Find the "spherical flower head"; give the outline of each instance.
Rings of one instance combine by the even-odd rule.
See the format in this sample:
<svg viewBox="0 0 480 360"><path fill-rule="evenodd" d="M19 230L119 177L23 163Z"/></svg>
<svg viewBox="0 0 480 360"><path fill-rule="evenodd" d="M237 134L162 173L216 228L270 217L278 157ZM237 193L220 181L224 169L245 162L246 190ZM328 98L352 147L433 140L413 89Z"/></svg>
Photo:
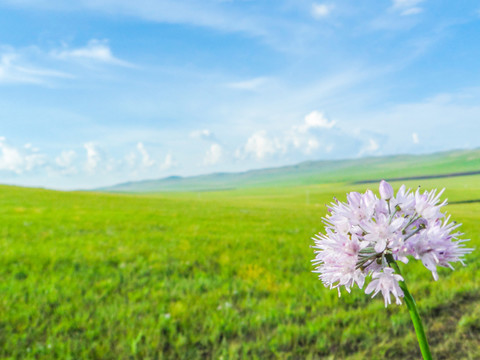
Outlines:
<svg viewBox="0 0 480 360"><path fill-rule="evenodd" d="M337 288L340 296L340 288L344 287L349 293L355 284L361 289L367 279L372 278L364 292L369 293L374 292L373 296L381 292L385 300L385 306L391 303L391 294L396 299L396 303L400 305L403 293L399 286L399 281L404 281L400 274L395 274L386 258L407 263L410 258L422 261L425 267L432 272L434 279L438 279L437 266L452 268L451 263L458 262L464 265L464 256L474 250L463 246L466 240L460 240L461 233L456 230L461 225L453 222L441 212L441 208L446 204L446 200L440 203L440 197L443 191L426 191L421 193L418 189L414 194L402 184L396 196L391 185L382 179L379 187L380 199L370 189L364 193L352 192L347 195L347 202L336 201L328 206L329 213L323 220L325 227L325 234L319 234L314 237L316 258L312 261L320 278L326 287Z"/></svg>

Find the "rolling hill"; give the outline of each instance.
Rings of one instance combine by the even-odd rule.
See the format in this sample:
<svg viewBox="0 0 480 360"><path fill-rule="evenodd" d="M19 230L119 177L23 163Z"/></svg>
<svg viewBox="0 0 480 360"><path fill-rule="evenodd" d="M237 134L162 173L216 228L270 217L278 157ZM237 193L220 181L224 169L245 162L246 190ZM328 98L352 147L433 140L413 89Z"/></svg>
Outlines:
<svg viewBox="0 0 480 360"><path fill-rule="evenodd" d="M274 186L289 186L339 182L362 182L375 181L379 179L401 179L431 177L443 177L448 176L476 174L480 173L480 149L473 150L460 150L422 155L401 155L329 161L307 161L295 165L233 173L217 173L187 177L173 176L161 179L128 182L96 190L108 192L146 193L177 191L209 191L228 190L238 188Z"/></svg>

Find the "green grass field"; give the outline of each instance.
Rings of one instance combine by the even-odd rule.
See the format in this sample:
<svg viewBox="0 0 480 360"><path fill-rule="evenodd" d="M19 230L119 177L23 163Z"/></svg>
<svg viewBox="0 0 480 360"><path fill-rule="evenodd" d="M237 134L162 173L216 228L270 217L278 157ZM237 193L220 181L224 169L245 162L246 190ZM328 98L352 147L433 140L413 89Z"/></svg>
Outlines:
<svg viewBox="0 0 480 360"><path fill-rule="evenodd" d="M214 192L131 195L61 192L0 186L0 208L2 219L0 246L0 359L308 359L418 359L420 355L406 307L393 305L385 309L381 295L372 300L359 289L338 299L336 290L327 290L311 271L310 261L313 257L311 235L322 230L321 218L334 195L344 201L346 192L371 188L376 191L376 185L331 184L262 188ZM467 257L468 266L441 270L438 283L422 265L414 262L402 266L402 270L423 317L435 359L480 359L480 258L478 250ZM446 196L451 201L480 200L480 175L445 179L409 181L410 187L438 188L447 187ZM480 202L446 206L453 219L464 224L462 228L473 247L480 246Z"/></svg>

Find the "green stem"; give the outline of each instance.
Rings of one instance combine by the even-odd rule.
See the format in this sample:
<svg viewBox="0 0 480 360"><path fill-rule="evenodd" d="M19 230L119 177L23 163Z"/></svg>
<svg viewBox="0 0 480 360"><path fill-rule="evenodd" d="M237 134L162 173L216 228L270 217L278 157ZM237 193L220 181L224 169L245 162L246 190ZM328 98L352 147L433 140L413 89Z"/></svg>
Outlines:
<svg viewBox="0 0 480 360"><path fill-rule="evenodd" d="M400 281L399 284L400 287L404 293L404 299L406 303L412 320L419 344L422 355L424 360L432 360L432 358L427 340L423 326L418 312L416 304L414 299L408 290L407 286L405 281ZM398 265L391 254L385 255L386 259L390 266L394 269L397 274L401 275Z"/></svg>

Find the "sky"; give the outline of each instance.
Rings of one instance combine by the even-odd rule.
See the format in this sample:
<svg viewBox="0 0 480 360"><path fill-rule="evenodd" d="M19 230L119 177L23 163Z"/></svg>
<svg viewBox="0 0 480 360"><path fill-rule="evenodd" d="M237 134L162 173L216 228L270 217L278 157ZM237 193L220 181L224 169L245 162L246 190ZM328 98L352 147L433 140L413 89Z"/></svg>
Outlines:
<svg viewBox="0 0 480 360"><path fill-rule="evenodd" d="M416 154L480 147L480 3L475 1L391 0L362 1L246 0L81 0L69 2L61 0L0 0L0 183L63 189L89 189L130 181L280 166L310 160L329 160L398 154Z"/></svg>

